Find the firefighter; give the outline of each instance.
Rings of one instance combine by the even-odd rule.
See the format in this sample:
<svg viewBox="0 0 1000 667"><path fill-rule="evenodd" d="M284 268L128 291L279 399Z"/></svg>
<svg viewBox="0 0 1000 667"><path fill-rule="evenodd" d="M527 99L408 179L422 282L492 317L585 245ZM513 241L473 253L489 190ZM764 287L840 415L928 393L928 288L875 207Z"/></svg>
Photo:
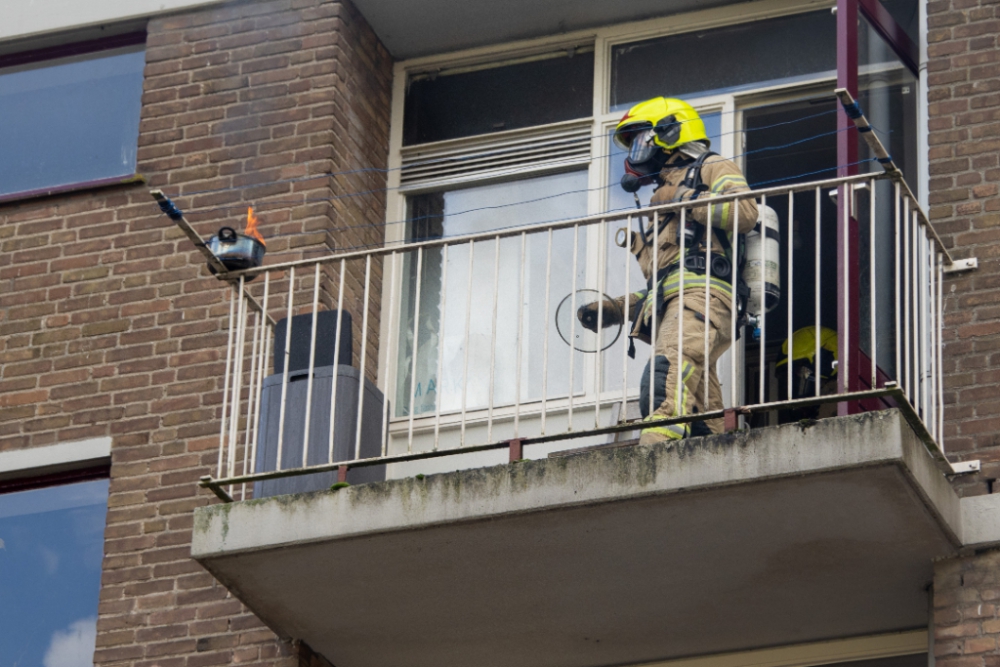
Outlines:
<svg viewBox="0 0 1000 667"><path fill-rule="evenodd" d="M721 389L715 370L716 361L730 345L731 307L738 268L733 263L734 231L741 234L751 231L759 217L755 200L748 198L711 205L693 205L687 210L685 230L680 228L680 212L662 214L655 220L640 221L638 232L629 230L625 243L636 258L647 281L647 289L616 299L618 308L603 308L602 325L618 325L615 313L624 313L633 324L629 336L650 343L652 327L656 327L654 363L646 365L640 385L640 411L646 421L723 409ZM621 187L633 193L645 184L657 184L650 206L750 191L744 177L735 163L711 152L704 125L696 111L682 100L660 97L633 106L617 125L613 141L628 152ZM640 442L645 444L722 431L722 419L644 428ZM585 327L596 331L598 302L583 305L576 314ZM685 266L683 314L679 298L681 267ZM709 401L704 405L704 367L708 363ZM710 234L712 255L708 272L705 265L706 243ZM705 306L705 281L710 279L710 296L707 312ZM685 258L680 257L680 233L685 234ZM678 333L683 321L683 341L678 355ZM654 243L657 247L658 268L653 267ZM708 356L706 360L704 335L708 327ZM651 320L656 300L656 323ZM655 410L650 414L650 391ZM734 230L738 209L738 230Z"/></svg>
<svg viewBox="0 0 1000 667"><path fill-rule="evenodd" d="M776 363L776 371L779 387L779 394L784 398L798 399L816 396L816 326L807 326L794 332L791 339L792 351L792 385L790 393L787 386L788 339L783 342L781 359ZM819 377L820 395L829 395L837 393L837 369L838 337L836 331L826 327L820 327L819 332L820 340ZM781 411L778 421L785 422L809 418L815 419L836 416L837 403L829 403L824 405Z"/></svg>

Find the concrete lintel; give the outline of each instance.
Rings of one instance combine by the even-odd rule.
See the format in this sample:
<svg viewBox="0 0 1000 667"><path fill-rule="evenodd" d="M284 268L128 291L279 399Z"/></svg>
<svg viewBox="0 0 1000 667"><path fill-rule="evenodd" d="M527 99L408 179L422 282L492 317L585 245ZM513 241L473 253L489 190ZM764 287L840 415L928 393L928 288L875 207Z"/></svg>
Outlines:
<svg viewBox="0 0 1000 667"><path fill-rule="evenodd" d="M737 484L875 465L898 465L913 482L921 499L956 544L960 545L961 525L958 498L898 411L890 410L822 421L810 426L795 424L688 440L676 445L666 444L600 451L550 460L535 461L350 487L334 492L283 496L196 509L192 556L197 559L421 528L450 523L497 518L527 512L620 501L656 495L705 490Z"/></svg>

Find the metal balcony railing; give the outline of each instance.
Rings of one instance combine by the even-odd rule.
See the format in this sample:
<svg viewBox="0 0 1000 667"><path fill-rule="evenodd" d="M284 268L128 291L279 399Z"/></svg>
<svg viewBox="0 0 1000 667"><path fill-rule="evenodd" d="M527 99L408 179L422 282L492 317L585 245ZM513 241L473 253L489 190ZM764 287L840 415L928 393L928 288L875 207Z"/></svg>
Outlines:
<svg viewBox="0 0 1000 667"><path fill-rule="evenodd" d="M852 404L853 409L899 406L935 455L943 461L942 306L942 272L950 258L902 178L865 174L706 199L716 205L751 196L780 214L783 306L757 319L719 364L726 409L658 422L638 422L634 417L641 368L652 356L652 346L639 345L635 361L628 357L627 323L617 339L609 332L587 353L563 342L555 314L564 298L571 314L588 298L585 289L616 297L645 283L630 253L611 242L619 226L631 228L637 216L686 215L682 203L351 252L231 273L227 358L216 476L201 481L223 499L249 497L249 483L312 473L350 470L500 448L519 459L522 445L632 431L650 425L724 417L728 428L774 423L776 414L828 403ZM794 385L792 345L780 348L799 329L838 328L840 352L837 389L814 382L812 396L788 398ZM346 309L354 315L355 366L378 384L385 398L363 381L324 380L316 365L317 346L333 345L333 360L340 359L345 320L338 318L332 341L317 333L318 312ZM304 313L308 320L308 368L297 375L289 368L295 332L285 331L283 348L275 349L275 322ZM269 465L261 454L265 439L276 452ZM706 291L681 290L684 298L709 299ZM816 334L813 363L819 376L820 336ZM297 464L287 466L289 447ZM837 255L837 245L855 250ZM729 335L736 341L736 317Z"/></svg>

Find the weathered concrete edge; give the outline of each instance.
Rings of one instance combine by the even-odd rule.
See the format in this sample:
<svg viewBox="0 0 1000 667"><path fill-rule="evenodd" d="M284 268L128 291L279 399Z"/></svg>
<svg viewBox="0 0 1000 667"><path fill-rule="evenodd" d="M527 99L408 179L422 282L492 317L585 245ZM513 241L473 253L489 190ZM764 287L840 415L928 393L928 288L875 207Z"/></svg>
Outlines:
<svg viewBox="0 0 1000 667"><path fill-rule="evenodd" d="M964 533L961 502L938 463L933 458L919 437L907 424L905 428L901 428L901 444L903 460L900 470L912 481L912 487L929 512L937 518L956 548L962 546ZM906 423L900 414L902 423Z"/></svg>
<svg viewBox="0 0 1000 667"><path fill-rule="evenodd" d="M702 490L743 483L877 465L912 466L911 475L932 512L947 523L956 521L958 500L898 411L889 410L820 421L809 427L795 424L688 440L681 443L603 450L562 458L533 461L370 484L328 492L285 496L198 508L195 513L192 556L199 561L246 552L459 522L482 520L520 513L618 501L652 495ZM959 535L960 521L951 529Z"/></svg>
<svg viewBox="0 0 1000 667"><path fill-rule="evenodd" d="M1000 543L1000 493L961 498L963 545L967 547L979 547L994 546Z"/></svg>

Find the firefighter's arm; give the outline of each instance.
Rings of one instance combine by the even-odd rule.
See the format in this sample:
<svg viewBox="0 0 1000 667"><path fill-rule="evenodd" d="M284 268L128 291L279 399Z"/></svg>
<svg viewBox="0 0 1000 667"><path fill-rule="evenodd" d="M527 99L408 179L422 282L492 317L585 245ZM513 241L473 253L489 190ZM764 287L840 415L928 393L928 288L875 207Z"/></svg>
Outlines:
<svg viewBox="0 0 1000 667"><path fill-rule="evenodd" d="M736 212L738 206L738 215L739 233L748 233L757 222L758 211L756 201L751 197L702 206L692 209L691 215L697 222L726 230L731 230ZM709 189L696 198L705 198L751 191L745 178L735 164L728 160L721 159L707 161L702 169L702 179Z"/></svg>
<svg viewBox="0 0 1000 667"><path fill-rule="evenodd" d="M615 299L601 302L591 302L580 307L577 312L577 317L583 326L588 329L596 332L597 326L599 305L603 303L601 318L602 327L607 327L622 324L627 321L636 303L645 298L646 290L628 295L628 306L626 306L626 294Z"/></svg>

